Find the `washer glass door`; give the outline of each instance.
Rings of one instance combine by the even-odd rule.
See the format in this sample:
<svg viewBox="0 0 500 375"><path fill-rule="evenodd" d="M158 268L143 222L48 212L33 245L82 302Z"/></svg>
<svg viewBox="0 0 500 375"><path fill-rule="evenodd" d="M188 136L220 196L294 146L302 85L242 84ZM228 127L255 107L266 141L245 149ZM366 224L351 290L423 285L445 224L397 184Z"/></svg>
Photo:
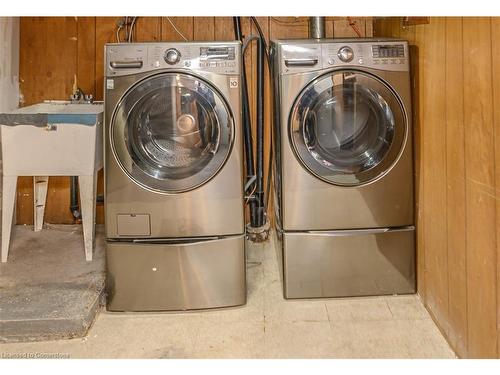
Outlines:
<svg viewBox="0 0 500 375"><path fill-rule="evenodd" d="M226 102L216 89L200 78L188 74L168 72L151 77L139 82L126 93L117 107L112 119L111 136L114 153L122 168L132 180L141 186L157 192L168 193L176 193L194 189L204 184L217 174L229 156L234 136L234 122Z"/></svg>
<svg viewBox="0 0 500 375"><path fill-rule="evenodd" d="M342 186L358 186L375 180L389 171L398 159L404 147L408 125L403 107L393 91L384 81L370 74L354 70L342 70L328 73L312 82L301 92L294 105L290 117L290 134L294 151L304 166L315 176L327 182Z"/></svg>

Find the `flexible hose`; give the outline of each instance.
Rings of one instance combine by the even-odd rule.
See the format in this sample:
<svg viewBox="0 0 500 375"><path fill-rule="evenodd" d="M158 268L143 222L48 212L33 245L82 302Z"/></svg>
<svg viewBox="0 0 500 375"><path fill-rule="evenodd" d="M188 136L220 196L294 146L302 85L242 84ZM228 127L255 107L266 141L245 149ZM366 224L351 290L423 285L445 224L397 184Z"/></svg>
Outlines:
<svg viewBox="0 0 500 375"><path fill-rule="evenodd" d="M245 163L247 180L254 179L255 177L255 170L253 150L253 143L251 127L251 122L248 98L248 90L246 76L246 66L243 52L242 54L242 105L244 141L245 151ZM241 30L241 22L240 17L233 17L233 21L235 34L235 38L240 41L243 41L243 36ZM250 218L252 223L257 222L257 202L251 198L248 201L250 209ZM248 189L252 189L249 191L255 191L256 184L254 182L248 185Z"/></svg>
<svg viewBox="0 0 500 375"><path fill-rule="evenodd" d="M270 134L270 141L269 156L267 170L267 174L268 178L266 182L265 196L264 209L267 214L267 212L269 201L272 176L273 151L273 128L271 125ZM267 43L264 34L260 25L258 21L255 17L251 17L252 22L253 22L262 41L264 46L264 49L269 71L271 73L271 61ZM274 92L274 85L273 81L270 76L271 92Z"/></svg>

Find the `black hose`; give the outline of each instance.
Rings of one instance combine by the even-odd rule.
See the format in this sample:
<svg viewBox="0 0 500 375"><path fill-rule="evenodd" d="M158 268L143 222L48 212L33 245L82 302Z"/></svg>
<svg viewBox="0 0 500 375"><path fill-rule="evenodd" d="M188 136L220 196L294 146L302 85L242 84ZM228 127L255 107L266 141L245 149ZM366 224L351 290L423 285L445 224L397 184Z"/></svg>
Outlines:
<svg viewBox="0 0 500 375"><path fill-rule="evenodd" d="M251 127L251 122L248 97L248 90L246 76L246 66L244 57L242 54L242 104L243 124L245 155L246 175L247 181L255 176L255 170L253 150L253 143ZM235 38L240 41L243 41L243 36L241 30L241 22L240 17L233 17L233 21L235 34ZM251 223L255 223L257 220L257 204L256 200L251 198L249 201L250 207L250 211ZM253 186L254 182L251 186Z"/></svg>
<svg viewBox="0 0 500 375"><path fill-rule="evenodd" d="M254 227L260 227L264 225L266 220L265 216L264 197L263 183L264 173L263 161L264 155L264 113L265 109L264 94L264 59L265 51L264 42L261 37L258 39L257 60L257 100L256 104L257 120L257 137L256 164L257 178L255 195L258 207L258 213Z"/></svg>
<svg viewBox="0 0 500 375"><path fill-rule="evenodd" d="M247 83L246 76L246 66L244 57L242 55L242 108L244 127L244 141L246 157L246 165L247 177L251 178L254 174L253 139L252 140L251 124L250 113L248 109L249 108ZM241 24L240 17L233 17L235 33L236 40L243 41L243 36L241 32Z"/></svg>
<svg viewBox="0 0 500 375"><path fill-rule="evenodd" d="M81 214L78 199L78 178L75 176L71 176L70 179L70 210L75 220L76 219L77 220L81 218Z"/></svg>
<svg viewBox="0 0 500 375"><path fill-rule="evenodd" d="M254 24L255 25L260 38L261 38L263 42L266 55L266 59L269 65L270 63L270 57L268 52L268 48L265 37L263 33L262 29L256 17L251 17L251 19Z"/></svg>
<svg viewBox="0 0 500 375"><path fill-rule="evenodd" d="M270 134L270 148L268 162L267 170L267 174L268 178L266 182L265 196L264 209L266 213L267 211L269 202L272 174L273 152L273 128L271 125ZM263 44L266 58L269 70L270 83L271 87L271 91L274 96L274 85L273 81L271 77L271 61L265 37L261 27L259 23L255 17L251 17L251 19L254 24L255 25L260 38Z"/></svg>

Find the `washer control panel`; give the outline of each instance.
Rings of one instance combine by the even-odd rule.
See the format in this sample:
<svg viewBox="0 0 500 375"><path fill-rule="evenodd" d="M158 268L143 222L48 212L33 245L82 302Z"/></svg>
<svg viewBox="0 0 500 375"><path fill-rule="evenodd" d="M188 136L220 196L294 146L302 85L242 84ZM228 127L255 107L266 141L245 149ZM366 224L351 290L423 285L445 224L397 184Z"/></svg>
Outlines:
<svg viewBox="0 0 500 375"><path fill-rule="evenodd" d="M218 47L212 47L209 46L205 47L200 47L200 61L199 66L203 68L230 67L234 67L236 63L236 55L235 48L226 46Z"/></svg>
<svg viewBox="0 0 500 375"><path fill-rule="evenodd" d="M323 68L348 65L352 65L362 67L368 67L382 70L399 71L403 71L408 70L408 44L400 42L383 42L369 41L371 42L332 43L323 43L322 49Z"/></svg>
<svg viewBox="0 0 500 375"><path fill-rule="evenodd" d="M130 43L110 44L106 45L106 76L119 76L133 74L161 69L187 69L205 71L221 74L240 75L240 58L241 44L237 42L185 42L180 43Z"/></svg>
<svg viewBox="0 0 500 375"><path fill-rule="evenodd" d="M372 47L372 54L373 64L378 65L405 64L407 61L407 53L405 50L405 44L373 44Z"/></svg>
<svg viewBox="0 0 500 375"><path fill-rule="evenodd" d="M345 66L358 67L364 67L390 71L409 71L409 54L407 41L398 40L379 40L375 39L367 40L347 40L324 39L312 44L310 40L280 41L272 48L278 48L281 55L281 62L280 71L284 74L288 74L312 71Z"/></svg>

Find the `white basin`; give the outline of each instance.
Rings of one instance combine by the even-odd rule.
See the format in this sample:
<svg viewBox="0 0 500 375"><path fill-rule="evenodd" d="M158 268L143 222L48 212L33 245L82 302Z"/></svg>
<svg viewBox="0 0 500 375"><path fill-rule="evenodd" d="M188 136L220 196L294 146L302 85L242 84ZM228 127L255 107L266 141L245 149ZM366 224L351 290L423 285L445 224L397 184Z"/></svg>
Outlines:
<svg viewBox="0 0 500 375"><path fill-rule="evenodd" d="M2 144L3 174L21 176L25 175L56 176L66 175L70 176L85 175L92 175L95 168L102 169L102 135L103 107L102 103L90 104L76 104L64 101L48 101L21 108L8 113L0 114L0 121Z"/></svg>
<svg viewBox="0 0 500 375"><path fill-rule="evenodd" d="M50 100L25 107L19 108L11 112L14 114L96 114L103 111L103 102L85 103L74 103L67 101Z"/></svg>
<svg viewBox="0 0 500 375"><path fill-rule="evenodd" d="M86 260L91 261L94 240L97 173L103 166L103 107L102 103L90 104L79 104L61 101L48 101L15 110L8 113L0 113L0 123L3 165L2 198L2 235L1 262L7 261L18 176L34 176L34 227L36 231L42 229L49 176L78 176L84 236L84 243Z"/></svg>

